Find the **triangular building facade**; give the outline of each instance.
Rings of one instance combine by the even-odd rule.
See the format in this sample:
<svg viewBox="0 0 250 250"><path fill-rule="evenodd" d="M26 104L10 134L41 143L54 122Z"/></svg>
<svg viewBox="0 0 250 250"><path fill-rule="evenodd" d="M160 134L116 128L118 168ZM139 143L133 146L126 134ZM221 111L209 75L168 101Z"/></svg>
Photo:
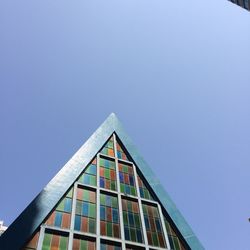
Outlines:
<svg viewBox="0 0 250 250"><path fill-rule="evenodd" d="M191 249L198 250L204 249L182 216L149 167L141 157L124 131L121 124L115 115L111 114L107 119L42 191L20 215L0 238L0 249L5 250L94 250L159 250L163 249L180 250L187 250Z"/></svg>

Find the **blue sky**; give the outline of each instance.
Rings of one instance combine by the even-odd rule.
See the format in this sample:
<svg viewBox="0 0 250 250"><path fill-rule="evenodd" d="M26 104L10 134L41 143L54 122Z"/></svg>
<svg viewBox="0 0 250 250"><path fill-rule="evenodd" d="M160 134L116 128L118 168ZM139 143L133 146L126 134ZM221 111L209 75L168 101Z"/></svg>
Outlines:
<svg viewBox="0 0 250 250"><path fill-rule="evenodd" d="M249 250L250 216L249 182L250 178L250 77L249 73L250 57L250 13L225 0L154 1L142 0L117 1L113 0L99 1L18 1L10 0L0 2L0 118L0 198L1 202L0 217L9 225L77 150L111 112L115 112L145 159L152 168L206 249Z"/></svg>

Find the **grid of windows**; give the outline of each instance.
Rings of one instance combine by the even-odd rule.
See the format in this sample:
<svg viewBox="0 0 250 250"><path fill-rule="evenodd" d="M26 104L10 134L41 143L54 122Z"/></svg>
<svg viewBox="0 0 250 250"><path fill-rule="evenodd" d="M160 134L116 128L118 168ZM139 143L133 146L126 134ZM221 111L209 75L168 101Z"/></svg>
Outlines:
<svg viewBox="0 0 250 250"><path fill-rule="evenodd" d="M118 250L122 249L131 250L141 250L146 249L146 243L153 249L167 248L169 242L171 250L186 250L185 243L176 231L174 231L170 224L158 209L159 204L154 200L152 195L144 182L141 174L129 159L121 145L116 142L115 134L113 135L97 155L85 169L73 186L60 201L42 225L43 230L34 235L30 242L25 246L24 250L67 250L70 245L70 250L96 250L98 246L102 250Z"/></svg>
<svg viewBox="0 0 250 250"><path fill-rule="evenodd" d="M138 181L140 196L142 198L150 200L154 200L152 196L144 183L139 175L137 177Z"/></svg>
<svg viewBox="0 0 250 250"><path fill-rule="evenodd" d="M105 155L114 157L115 155L114 148L114 144L113 135L105 145L101 151L102 154L106 154Z"/></svg>
<svg viewBox="0 0 250 250"><path fill-rule="evenodd" d="M97 162L96 157L86 168L86 169L83 174L79 177L78 181L83 184L94 186L96 186L96 182L97 166Z"/></svg>
<svg viewBox="0 0 250 250"><path fill-rule="evenodd" d="M84 232L95 233L96 231L96 195L95 191L90 190L79 187L77 188L76 201L75 218L74 229L78 231Z"/></svg>
<svg viewBox="0 0 250 250"><path fill-rule="evenodd" d="M68 248L68 239L67 235L60 234L56 232L45 232L44 237L42 248L42 250L67 250Z"/></svg>
<svg viewBox="0 0 250 250"><path fill-rule="evenodd" d="M186 249L183 244L178 235L174 230L166 218L166 216L164 219L165 225L168 235L170 245L171 249L172 250L186 250Z"/></svg>
<svg viewBox="0 0 250 250"><path fill-rule="evenodd" d="M110 160L106 158L100 158L100 187L102 188L109 189L115 191L117 190L116 183L116 177L115 162L114 160Z"/></svg>
<svg viewBox="0 0 250 250"><path fill-rule="evenodd" d="M78 236L75 236L73 240L73 250L95 250L96 248L96 244L95 240L91 239Z"/></svg>
<svg viewBox="0 0 250 250"><path fill-rule="evenodd" d="M129 160L123 149L119 143L118 142L116 143L117 149L117 156L119 159L123 159L124 160L129 161Z"/></svg>
<svg viewBox="0 0 250 250"><path fill-rule="evenodd" d="M139 206L137 201L134 201L123 198L122 201L123 219L124 227L125 239L131 241L142 243L143 241L142 230L140 216L139 210Z"/></svg>
<svg viewBox="0 0 250 250"><path fill-rule="evenodd" d="M61 228L68 228L70 227L71 213L72 209L72 205L73 189L71 189L67 194L65 198L63 198L59 204L49 217L45 223L47 225L53 226Z"/></svg>
<svg viewBox="0 0 250 250"><path fill-rule="evenodd" d="M160 217L157 206L156 206L149 204L145 204L143 203L142 205L144 217L145 225L146 228L148 241L149 245L157 246L162 248L166 247L165 241L164 238L163 230Z"/></svg>
<svg viewBox="0 0 250 250"><path fill-rule="evenodd" d="M131 165L119 162L118 165L119 171L120 189L121 192L127 194L131 195L136 196L136 188L134 175L133 166Z"/></svg>
<svg viewBox="0 0 250 250"><path fill-rule="evenodd" d="M101 193L100 196L100 229L101 235L103 235L116 238L120 238L119 214L118 205L118 201L117 197L110 195Z"/></svg>

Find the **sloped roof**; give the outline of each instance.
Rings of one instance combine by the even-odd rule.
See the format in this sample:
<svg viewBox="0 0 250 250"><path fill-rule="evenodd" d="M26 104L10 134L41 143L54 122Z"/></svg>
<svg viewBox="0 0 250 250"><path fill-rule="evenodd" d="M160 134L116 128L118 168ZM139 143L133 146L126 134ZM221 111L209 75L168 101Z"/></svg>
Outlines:
<svg viewBox="0 0 250 250"><path fill-rule="evenodd" d="M46 217L56 205L62 197L73 184L83 170L91 160L98 152L114 131L120 139L135 163L142 173L159 199L161 203L173 221L191 249L198 250L204 249L200 242L193 232L192 230L176 207L174 203L162 186L157 178L148 165L140 155L129 137L124 130L116 115L113 112L77 152L73 156L47 185L17 218L0 238L0 250L11 250L20 249L40 225Z"/></svg>

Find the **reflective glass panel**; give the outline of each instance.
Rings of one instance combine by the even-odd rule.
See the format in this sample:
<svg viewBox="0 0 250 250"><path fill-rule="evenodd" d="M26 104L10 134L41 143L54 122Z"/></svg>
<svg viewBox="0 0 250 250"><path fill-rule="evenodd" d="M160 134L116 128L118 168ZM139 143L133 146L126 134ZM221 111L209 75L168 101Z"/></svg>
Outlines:
<svg viewBox="0 0 250 250"><path fill-rule="evenodd" d="M116 176L115 165L115 161L104 158L100 158L100 187L103 188L116 191L117 190L116 183Z"/></svg>
<svg viewBox="0 0 250 250"><path fill-rule="evenodd" d="M143 241L142 231L141 222L140 216L138 203L136 201L128 200L124 198L122 200L123 219L124 227L125 239L131 241L138 242L142 243Z"/></svg>
<svg viewBox="0 0 250 250"><path fill-rule="evenodd" d="M90 190L83 188L79 187L77 188L77 192L76 209L75 214L74 229L78 231L86 232L91 233L95 233L96 231L96 195L95 191Z"/></svg>
<svg viewBox="0 0 250 250"><path fill-rule="evenodd" d="M150 245L161 247L163 248L166 247L163 231L162 225L161 222L160 217L157 206L155 206L147 204L142 204L144 217L145 225L147 233L148 243Z"/></svg>
<svg viewBox="0 0 250 250"><path fill-rule="evenodd" d="M134 175L133 166L128 164L125 164L120 162L118 163L119 171L120 187L120 191L123 193L131 195L136 196L136 187Z"/></svg>

